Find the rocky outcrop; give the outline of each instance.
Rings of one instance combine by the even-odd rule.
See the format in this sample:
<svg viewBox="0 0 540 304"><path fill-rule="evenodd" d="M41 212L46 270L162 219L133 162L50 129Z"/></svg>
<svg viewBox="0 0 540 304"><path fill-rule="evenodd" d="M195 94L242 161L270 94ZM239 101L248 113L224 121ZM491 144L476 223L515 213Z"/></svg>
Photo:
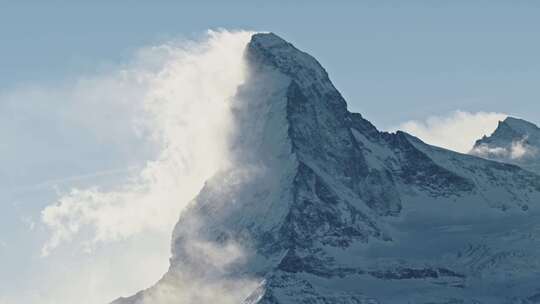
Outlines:
<svg viewBox="0 0 540 304"><path fill-rule="evenodd" d="M229 290L222 303L269 304L312 303L529 303L539 292L536 282L540 271L540 177L518 167L457 153L428 145L408 134L380 132L359 114L349 112L345 101L330 81L326 72L314 58L273 34L255 34L245 50L251 76L238 90L235 113L237 130L234 140L235 166L212 177L181 217L173 233L171 267L165 277L153 287L130 298L117 300L115 304L156 303L192 303L181 295L193 281L216 285L215 293Z"/></svg>

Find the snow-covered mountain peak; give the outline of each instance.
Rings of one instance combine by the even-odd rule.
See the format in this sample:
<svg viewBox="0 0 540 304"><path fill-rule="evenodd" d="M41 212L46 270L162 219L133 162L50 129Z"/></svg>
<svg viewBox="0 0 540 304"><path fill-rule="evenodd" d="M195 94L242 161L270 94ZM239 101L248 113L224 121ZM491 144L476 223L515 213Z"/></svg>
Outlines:
<svg viewBox="0 0 540 304"><path fill-rule="evenodd" d="M294 46L275 34L270 32L268 33L258 33L253 35L251 39L251 43L257 44L264 48L268 49L269 48L289 48L293 50Z"/></svg>
<svg viewBox="0 0 540 304"><path fill-rule="evenodd" d="M481 139L477 141L476 145L498 141L499 142L520 140L525 138L529 138L535 141L539 138L540 133L540 129L534 124L525 120L517 118L512 117L508 117L504 120L499 122L497 127L493 134L489 136L485 136Z"/></svg>
<svg viewBox="0 0 540 304"><path fill-rule="evenodd" d="M272 33L260 33L252 36L252 38L246 49L246 56L251 63L252 68L258 64L262 65L271 66L277 69L282 73L294 79L299 83L303 85L307 85L315 83L322 85L329 85L328 75L322 66L310 55L299 50L291 44Z"/></svg>
<svg viewBox="0 0 540 304"><path fill-rule="evenodd" d="M271 304L313 303L339 304L358 303L522 303L540 296L536 281L540 272L539 222L540 176L513 166L433 147L403 132L392 134L379 131L359 114L349 112L344 99L331 82L326 72L315 59L274 34L254 34L245 51L249 71L247 81L239 87L234 102L235 133L231 141L236 165L212 177L187 209L182 213L173 233L171 266L163 279L151 288L132 297L118 300L116 304L134 304L205 303L204 293L224 293L222 303ZM197 297L185 299L190 290L201 290Z"/></svg>
<svg viewBox="0 0 540 304"><path fill-rule="evenodd" d="M525 120L511 117L507 117L504 121L500 121L495 131L489 136L485 136L477 141L470 153L482 157L493 160L515 164L535 172L540 173L540 129L534 124Z"/></svg>
<svg viewBox="0 0 540 304"><path fill-rule="evenodd" d="M512 117L508 117L503 121L499 124L503 124L508 126L515 131L524 135L535 132L540 132L540 129L534 124L525 120L517 118Z"/></svg>

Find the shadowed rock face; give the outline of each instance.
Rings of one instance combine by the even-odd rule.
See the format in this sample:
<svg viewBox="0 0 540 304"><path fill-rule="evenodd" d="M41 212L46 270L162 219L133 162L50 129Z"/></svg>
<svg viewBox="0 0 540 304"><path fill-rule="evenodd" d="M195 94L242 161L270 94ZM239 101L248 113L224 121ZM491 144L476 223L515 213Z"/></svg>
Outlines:
<svg viewBox="0 0 540 304"><path fill-rule="evenodd" d="M530 122L512 117L508 117L504 121L500 121L497 128L492 135L477 140L470 154L489 159L508 163L515 164L529 170L540 174L540 128Z"/></svg>
<svg viewBox="0 0 540 304"><path fill-rule="evenodd" d="M236 165L210 179L188 209L183 212L173 234L171 266L164 278L153 287L130 298L120 299L114 303L204 303L207 298L182 298L186 288L212 287L215 293L223 292L222 303L524 303L529 303L540 293L536 283L540 269L540 222L538 207L540 200L540 177L515 166L499 163L430 146L403 132L393 134L380 132L359 114L349 112L344 99L331 83L326 72L315 59L272 33L254 35L246 48L245 56L250 68L248 81L239 88L235 103L236 134L231 138Z"/></svg>

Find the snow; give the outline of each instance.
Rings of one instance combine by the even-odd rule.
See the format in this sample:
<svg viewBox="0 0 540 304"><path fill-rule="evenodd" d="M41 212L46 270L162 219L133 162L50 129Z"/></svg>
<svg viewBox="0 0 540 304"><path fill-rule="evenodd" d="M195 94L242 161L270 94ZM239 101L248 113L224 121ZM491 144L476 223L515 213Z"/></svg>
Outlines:
<svg viewBox="0 0 540 304"><path fill-rule="evenodd" d="M345 102L316 60L275 35L255 34L246 50L246 57L250 65L250 78L239 90L235 100L237 129L233 142L236 161L232 167L211 178L188 210L182 214L173 234L171 266L163 280L137 296L116 303L135 304L147 295L156 295L162 286L173 286L172 293L180 293L186 271L197 282L211 286L236 286L222 297L236 303L254 304L323 303L528 303L540 295L536 282L540 276L540 177L516 166L491 161L430 146L403 132L392 134L380 132L360 116L347 111ZM170 303L155 301L151 304Z"/></svg>
<svg viewBox="0 0 540 304"><path fill-rule="evenodd" d="M489 159L507 163L515 164L538 174L540 174L540 128L530 122L517 118L509 117L500 123L491 136L480 139L476 142L470 154Z"/></svg>

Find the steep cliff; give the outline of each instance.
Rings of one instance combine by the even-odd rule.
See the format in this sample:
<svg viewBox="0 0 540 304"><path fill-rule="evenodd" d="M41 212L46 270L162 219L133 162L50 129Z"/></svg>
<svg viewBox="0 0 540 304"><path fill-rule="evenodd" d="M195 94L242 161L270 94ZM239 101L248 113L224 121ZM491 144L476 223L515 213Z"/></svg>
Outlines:
<svg viewBox="0 0 540 304"><path fill-rule="evenodd" d="M540 177L516 166L482 159L431 146L404 132L390 133L381 132L359 114L349 112L345 101L330 81L326 72L314 58L273 34L254 34L246 48L245 57L250 68L248 81L239 88L235 102L236 133L231 142L234 159L233 166L210 179L200 193L181 215L173 234L171 264L168 273L154 286L131 297L117 300L114 304L213 303L327 303L539 303L540 291L537 281L540 277Z"/></svg>

